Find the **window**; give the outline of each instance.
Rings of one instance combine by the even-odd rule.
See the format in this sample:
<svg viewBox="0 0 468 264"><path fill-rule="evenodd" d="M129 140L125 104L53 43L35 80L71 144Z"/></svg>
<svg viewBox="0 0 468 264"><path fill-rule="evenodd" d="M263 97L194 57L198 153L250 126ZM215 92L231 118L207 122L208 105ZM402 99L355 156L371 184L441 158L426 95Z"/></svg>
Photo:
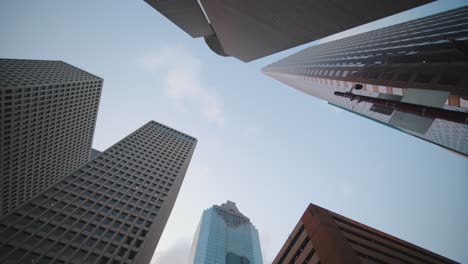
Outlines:
<svg viewBox="0 0 468 264"><path fill-rule="evenodd" d="M86 260L85 263L95 263L97 261L98 257L99 256L93 253L91 253ZM104 263L106 263L105 261Z"/></svg>
<svg viewBox="0 0 468 264"><path fill-rule="evenodd" d="M121 257L123 257L127 251L126 249L121 247L118 251L117 255Z"/></svg>
<svg viewBox="0 0 468 264"><path fill-rule="evenodd" d="M94 233L98 236L101 236L106 230L104 228L100 227L96 229Z"/></svg>
<svg viewBox="0 0 468 264"><path fill-rule="evenodd" d="M123 240L125 236L122 234L118 233L116 237L117 242L118 241L122 241Z"/></svg>
<svg viewBox="0 0 468 264"><path fill-rule="evenodd" d="M26 240L23 242L27 245L31 247L35 246L40 240L42 238L38 236L33 236L31 237L30 237ZM1 251L0 253L0 257L2 255Z"/></svg>
<svg viewBox="0 0 468 264"><path fill-rule="evenodd" d="M94 247L97 249L102 251L105 247L105 246L108 244L101 241L98 241L96 245Z"/></svg>
<svg viewBox="0 0 468 264"><path fill-rule="evenodd" d="M93 247L97 240L93 238L90 238L85 242L86 246L91 247Z"/></svg>
<svg viewBox="0 0 468 264"><path fill-rule="evenodd" d="M113 254L116 249L116 246L115 246L111 244L110 244L106 250L108 252L112 254Z"/></svg>
<svg viewBox="0 0 468 264"><path fill-rule="evenodd" d="M55 252L53 253L58 254L66 245L62 243L56 243L58 244L54 244L51 249L51 252Z"/></svg>
<svg viewBox="0 0 468 264"><path fill-rule="evenodd" d="M82 263L87 254L87 251L83 250L78 251L74 256L73 255L72 262L77 263Z"/></svg>
<svg viewBox="0 0 468 264"><path fill-rule="evenodd" d="M47 234L49 234L52 229L54 228L54 225L50 224L45 224L47 225L42 226L40 230L41 231Z"/></svg>
<svg viewBox="0 0 468 264"><path fill-rule="evenodd" d="M69 241L71 241L73 238L77 233L73 231L68 231L67 233L66 231L63 237L65 239Z"/></svg>
<svg viewBox="0 0 468 264"><path fill-rule="evenodd" d="M132 251L131 250L128 256L128 257L129 260L133 260L135 257L137 253L138 252Z"/></svg>
<svg viewBox="0 0 468 264"><path fill-rule="evenodd" d="M89 224L83 229L86 231L90 233L92 233L94 229L94 228L97 226L93 224Z"/></svg>
<svg viewBox="0 0 468 264"><path fill-rule="evenodd" d="M104 237L110 240L111 240L114 234L113 232L109 231L107 232L105 232Z"/></svg>
<svg viewBox="0 0 468 264"><path fill-rule="evenodd" d="M110 226L111 220L109 218L105 218L103 222L105 225Z"/></svg>
<svg viewBox="0 0 468 264"><path fill-rule="evenodd" d="M129 245L132 243L133 239L132 237L127 236L125 240L125 243Z"/></svg>
<svg viewBox="0 0 468 264"><path fill-rule="evenodd" d="M73 255L74 251L75 253L76 248L72 247L68 246L70 247L66 247L64 251L60 254L64 257L69 258Z"/></svg>
<svg viewBox="0 0 468 264"><path fill-rule="evenodd" d="M53 236L60 237L63 233L67 232L65 231L67 230L61 227L57 228L50 234Z"/></svg>
<svg viewBox="0 0 468 264"><path fill-rule="evenodd" d="M79 244L83 243L83 241L88 237L82 234L79 234L79 235L75 237L74 242L78 243Z"/></svg>
<svg viewBox="0 0 468 264"><path fill-rule="evenodd" d="M26 250L22 249L18 249L12 253L9 257L9 260L13 261L17 261L24 256L27 252Z"/></svg>

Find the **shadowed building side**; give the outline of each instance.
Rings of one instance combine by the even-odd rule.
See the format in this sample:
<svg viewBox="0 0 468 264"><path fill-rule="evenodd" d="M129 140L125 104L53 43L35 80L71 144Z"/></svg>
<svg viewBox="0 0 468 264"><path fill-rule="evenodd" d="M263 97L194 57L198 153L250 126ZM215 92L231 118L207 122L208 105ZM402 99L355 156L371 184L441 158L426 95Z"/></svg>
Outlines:
<svg viewBox="0 0 468 264"><path fill-rule="evenodd" d="M171 0L167 1L155 0L145 0L146 4L147 3L188 34L193 38L204 37L209 35L214 34L209 23L206 18L197 0Z"/></svg>

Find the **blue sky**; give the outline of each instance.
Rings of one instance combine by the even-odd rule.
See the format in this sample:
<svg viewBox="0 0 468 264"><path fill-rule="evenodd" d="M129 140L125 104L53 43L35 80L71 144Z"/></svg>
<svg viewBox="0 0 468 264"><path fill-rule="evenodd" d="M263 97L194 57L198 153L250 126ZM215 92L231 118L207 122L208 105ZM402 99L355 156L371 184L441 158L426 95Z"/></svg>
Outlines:
<svg viewBox="0 0 468 264"><path fill-rule="evenodd" d="M50 0L39 1L9 0L0 2L0 57L13 58L62 60L104 78L104 86L93 147L103 150L152 119L197 137L199 141L176 204L160 242L153 263L181 263L186 260L195 230L203 210L228 199L236 202L238 207L259 229L265 263L270 263L299 219L309 201L460 262L468 262L468 160L436 146L350 113L336 109L317 99L303 94L259 73L262 67L301 49L316 44L311 43L246 64L232 58L219 57L209 50L201 39L192 39L143 1L72 1ZM328 38L332 39L459 6L467 2L461 0L446 0L437 2Z"/></svg>

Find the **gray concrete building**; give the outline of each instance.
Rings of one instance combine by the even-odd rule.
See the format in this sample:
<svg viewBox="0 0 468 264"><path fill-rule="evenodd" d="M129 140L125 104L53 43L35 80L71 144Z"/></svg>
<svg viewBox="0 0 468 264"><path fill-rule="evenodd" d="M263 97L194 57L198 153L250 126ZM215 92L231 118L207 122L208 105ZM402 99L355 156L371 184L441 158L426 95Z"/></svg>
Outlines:
<svg viewBox="0 0 468 264"><path fill-rule="evenodd" d="M76 170L7 215L0 218L0 263L142 263L149 263L174 204L196 145L197 139L153 121L150 121Z"/></svg>
<svg viewBox="0 0 468 264"><path fill-rule="evenodd" d="M466 156L468 153L468 5L459 8L379 29L314 46L303 50L267 66L262 69L263 73L305 93L326 101L333 105L371 119L383 124ZM362 137L355 141L365 140L366 132L362 131Z"/></svg>
<svg viewBox="0 0 468 264"><path fill-rule="evenodd" d="M90 156L90 160L94 159L95 158L100 154L103 153L93 148L91 150Z"/></svg>
<svg viewBox="0 0 468 264"><path fill-rule="evenodd" d="M35 195L56 182L89 160L99 103L103 82L101 78L66 63L59 61L0 59L0 195L0 216L6 214Z"/></svg>
<svg viewBox="0 0 468 264"><path fill-rule="evenodd" d="M195 38L203 37L210 48L219 55L234 57L242 61L247 62L331 35L358 26L428 3L434 0L379 0L377 5L374 0L317 0L309 1L291 0L287 1L275 0L259 0L255 1L241 0L174 0L168 1L144 0L150 5L191 36Z"/></svg>

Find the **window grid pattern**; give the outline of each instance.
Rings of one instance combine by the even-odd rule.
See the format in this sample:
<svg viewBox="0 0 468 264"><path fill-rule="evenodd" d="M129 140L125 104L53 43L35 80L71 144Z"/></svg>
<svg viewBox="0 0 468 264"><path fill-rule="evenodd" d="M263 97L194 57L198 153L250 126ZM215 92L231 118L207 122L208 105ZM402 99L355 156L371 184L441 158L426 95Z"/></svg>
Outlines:
<svg viewBox="0 0 468 264"><path fill-rule="evenodd" d="M148 236L153 228L158 228L155 222L160 222L159 213L167 205L169 194L175 186L180 187L185 171L196 144L196 139L155 122L151 121L102 153L65 178L7 216L0 220L0 263L49 263L53 261L57 263L135 263Z"/></svg>
<svg viewBox="0 0 468 264"><path fill-rule="evenodd" d="M89 160L91 147L102 86L102 79L63 62L57 61L45 61L0 59L0 139L0 169L2 183L0 187L0 216L6 214Z"/></svg>
<svg viewBox="0 0 468 264"><path fill-rule="evenodd" d="M455 262L406 242L402 241L398 239L383 235L377 231L362 225L357 224L339 215L331 213L333 220L340 231L343 232L344 237L358 254L361 259L370 259L379 263L404 263L408 264L417 263L440 264L449 264Z"/></svg>
<svg viewBox="0 0 468 264"><path fill-rule="evenodd" d="M320 263L318 256L310 238L307 233L303 224L299 222L300 227L298 228L296 227L292 234L289 237L290 241L282 247L285 249L283 253L277 256L273 263L276 264L287 264L285 263L294 264L315 264ZM299 247L296 246L301 243ZM295 250L292 249L295 248Z"/></svg>
<svg viewBox="0 0 468 264"><path fill-rule="evenodd" d="M454 96L466 96L466 89L468 81L465 73L468 69L467 62L463 47L467 45L468 39L468 5L460 8L395 25L340 39L308 48L294 54L265 67L262 71L267 74L277 72L341 80L351 80L376 84L382 83L401 88L413 87L417 88L448 91ZM458 98L451 105L458 106L464 103Z"/></svg>
<svg viewBox="0 0 468 264"><path fill-rule="evenodd" d="M447 258L360 223L315 205L310 204L296 226L286 240L273 262L275 264L317 264L321 261L329 263L372 263L391 264L395 263L408 264L418 264L422 263L435 264L451 264L456 262Z"/></svg>
<svg viewBox="0 0 468 264"><path fill-rule="evenodd" d="M272 68L277 67L283 68L293 66L325 67L348 66L352 66L358 64L369 64L369 60L375 63L376 59L384 53L397 54L409 53L418 47L448 43L451 37L460 38L468 36L468 6L460 8L383 28L332 41L305 49L278 61L268 66Z"/></svg>
<svg viewBox="0 0 468 264"><path fill-rule="evenodd" d="M36 86L47 85L53 83L69 83L93 80L101 78L64 62L60 61L34 60L6 59L0 59L0 87L7 88L29 86Z"/></svg>
<svg viewBox="0 0 468 264"><path fill-rule="evenodd" d="M364 86L362 90L354 90L353 94L395 101L402 101L408 91L416 93L414 89L420 89L419 94L436 92L440 98L444 101L443 94L448 98L438 107L453 111L468 112L468 75L468 61L461 47L466 46L468 42L468 5L456 9L333 41L308 48L276 62L261 69L265 74L299 90L335 105L364 116L463 155L468 155L468 124L439 118L431 118L406 112L400 109L386 108L376 104L347 98L335 95L335 92L346 93L358 82Z"/></svg>

